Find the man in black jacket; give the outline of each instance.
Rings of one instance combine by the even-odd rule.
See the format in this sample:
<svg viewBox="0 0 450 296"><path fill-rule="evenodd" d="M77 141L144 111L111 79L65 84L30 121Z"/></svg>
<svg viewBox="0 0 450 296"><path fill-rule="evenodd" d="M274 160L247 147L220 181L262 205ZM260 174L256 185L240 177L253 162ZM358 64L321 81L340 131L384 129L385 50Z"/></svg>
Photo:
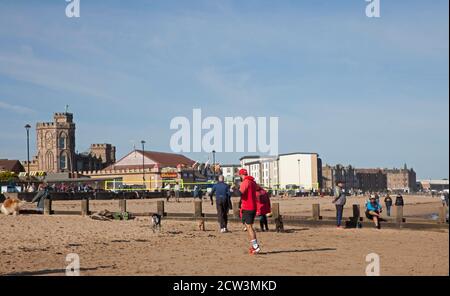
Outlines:
<svg viewBox="0 0 450 296"><path fill-rule="evenodd" d="M224 181L224 176L220 175L218 179L220 181L214 185L210 194L211 204L213 206L213 195L216 194L216 205L218 217L218 221L220 225L220 232L223 233L227 232L228 212L229 212L231 203L230 198L231 198L230 187Z"/></svg>
<svg viewBox="0 0 450 296"><path fill-rule="evenodd" d="M404 206L404 202L403 198L401 194L398 194L396 197L395 206Z"/></svg>
<svg viewBox="0 0 450 296"><path fill-rule="evenodd" d="M393 203L392 199L389 194L390 193L388 193L385 198L384 200L387 212L387 216L391 216L391 208Z"/></svg>

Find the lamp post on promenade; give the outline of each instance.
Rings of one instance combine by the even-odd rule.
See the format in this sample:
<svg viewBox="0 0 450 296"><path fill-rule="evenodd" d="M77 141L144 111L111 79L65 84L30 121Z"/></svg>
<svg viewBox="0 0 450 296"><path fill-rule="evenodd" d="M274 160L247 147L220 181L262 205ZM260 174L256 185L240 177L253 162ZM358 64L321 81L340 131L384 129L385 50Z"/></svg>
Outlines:
<svg viewBox="0 0 450 296"><path fill-rule="evenodd" d="M29 138L29 133L31 126L28 124L26 124L25 127L27 135L27 174L28 186L30 182L30 155Z"/></svg>
<svg viewBox="0 0 450 296"><path fill-rule="evenodd" d="M145 143L147 143L143 140L141 141L142 147L142 163L143 185L146 186L145 171Z"/></svg>

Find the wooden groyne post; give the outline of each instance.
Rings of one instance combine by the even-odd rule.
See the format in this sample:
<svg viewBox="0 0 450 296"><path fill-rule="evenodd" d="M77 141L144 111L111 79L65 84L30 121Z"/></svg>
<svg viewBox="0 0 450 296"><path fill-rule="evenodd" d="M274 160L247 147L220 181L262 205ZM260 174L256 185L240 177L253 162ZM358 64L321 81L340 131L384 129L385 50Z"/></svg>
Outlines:
<svg viewBox="0 0 450 296"><path fill-rule="evenodd" d="M84 216L88 216L89 214L89 199L82 199L81 202L81 215Z"/></svg>
<svg viewBox="0 0 450 296"><path fill-rule="evenodd" d="M51 215L52 211L52 200L49 198L48 198L44 200L44 215Z"/></svg>
<svg viewBox="0 0 450 296"><path fill-rule="evenodd" d="M157 200L157 214L161 216L162 218L165 214L165 205L163 200L159 200L158 202Z"/></svg>
<svg viewBox="0 0 450 296"><path fill-rule="evenodd" d="M352 208L353 210L353 220L354 218L355 222L359 222L361 217L361 213L360 209L361 209L360 205L357 204L353 204Z"/></svg>
<svg viewBox="0 0 450 296"><path fill-rule="evenodd" d="M239 205L239 201L233 201L232 204L233 210L233 214L236 219L240 219L240 212Z"/></svg>
<svg viewBox="0 0 450 296"><path fill-rule="evenodd" d="M278 219L280 216L280 210L279 203L273 203L272 208L272 214L274 219Z"/></svg>
<svg viewBox="0 0 450 296"><path fill-rule="evenodd" d="M403 206L396 206L396 223L397 223L400 228L403 222Z"/></svg>
<svg viewBox="0 0 450 296"><path fill-rule="evenodd" d="M321 219L320 214L320 204L313 204L312 207L312 214L313 220L317 221Z"/></svg>
<svg viewBox="0 0 450 296"><path fill-rule="evenodd" d="M126 212L127 212L127 200L125 199L120 199L119 202L119 211L123 213Z"/></svg>
<svg viewBox="0 0 450 296"><path fill-rule="evenodd" d="M447 208L444 204L441 208L440 206L439 215L438 223L443 224L447 223Z"/></svg>
<svg viewBox="0 0 450 296"><path fill-rule="evenodd" d="M200 200L195 200L194 203L194 217L203 217L202 206L202 201Z"/></svg>

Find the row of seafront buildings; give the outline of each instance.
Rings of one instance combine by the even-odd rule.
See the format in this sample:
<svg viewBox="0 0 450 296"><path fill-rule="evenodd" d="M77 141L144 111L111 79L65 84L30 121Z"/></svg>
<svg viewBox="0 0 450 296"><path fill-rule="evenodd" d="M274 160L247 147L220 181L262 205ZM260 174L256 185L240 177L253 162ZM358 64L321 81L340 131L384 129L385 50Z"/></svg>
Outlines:
<svg viewBox="0 0 450 296"><path fill-rule="evenodd" d="M405 192L416 192L420 186L417 181L414 169L409 169L406 164L400 169L362 168L355 168L350 165L346 166L341 165L331 166L327 165L323 167L322 172L323 188L329 189L333 187L336 181L344 181L347 189L359 190L366 192L378 192L382 191Z"/></svg>
<svg viewBox="0 0 450 296"><path fill-rule="evenodd" d="M416 179L416 174L413 168L409 169L406 165L402 169L360 168L355 168L350 165L349 166L337 165L333 166L327 165L322 166L322 161L317 153L298 153L282 154L276 157L245 156L241 158L239 165L221 165L226 179L231 180L240 166L246 168L259 184L269 188L276 188L283 189L295 187L307 190L315 190L332 191L337 181L343 181L348 190L368 192L396 191L409 192L414 192L418 190L420 186Z"/></svg>
<svg viewBox="0 0 450 296"><path fill-rule="evenodd" d="M437 187L435 181L416 182L416 174L413 169L404 168L400 169L361 169L350 166L334 165L322 165L322 161L317 153L296 153L282 154L274 157L264 156L245 156L240 159L240 163L231 165L223 165L219 168L214 166L198 163L182 155L169 153L133 150L122 158L116 161L116 148L110 144L92 144L87 152L78 153L75 146L75 126L72 113L55 113L52 122L36 123L36 142L37 152L35 157L30 161L23 162L7 160L0 160L0 171L28 172L28 176L38 176L47 175L47 180L52 178L56 180L86 178L97 180L112 180L129 184L145 184L145 188L151 190L162 188L169 182L177 180L185 184L192 184L198 182L206 182L221 172L229 182L234 181L238 168L246 168L258 183L268 188L283 189L296 187L306 190L321 190L328 191L332 189L337 181L344 181L347 189L360 190L366 192L387 191L385 190L412 192L419 189L432 190ZM443 188L448 190L448 180L437 182Z"/></svg>

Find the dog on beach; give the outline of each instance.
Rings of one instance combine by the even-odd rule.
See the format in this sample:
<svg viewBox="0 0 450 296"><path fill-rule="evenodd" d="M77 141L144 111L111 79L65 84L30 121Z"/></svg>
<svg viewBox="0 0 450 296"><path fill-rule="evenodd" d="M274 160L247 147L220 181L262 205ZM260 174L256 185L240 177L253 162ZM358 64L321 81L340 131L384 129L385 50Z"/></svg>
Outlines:
<svg viewBox="0 0 450 296"><path fill-rule="evenodd" d="M275 219L276 232L284 232L284 226L282 216L280 215L281 216L277 216L279 217Z"/></svg>
<svg viewBox="0 0 450 296"><path fill-rule="evenodd" d="M198 230L201 231L206 231L205 228L205 221L203 220L199 220L198 223Z"/></svg>
<svg viewBox="0 0 450 296"><path fill-rule="evenodd" d="M1 206L1 212L6 215L11 215L11 214L15 216L18 214L19 214L20 208L22 206L23 202L16 198L7 198L3 203Z"/></svg>
<svg viewBox="0 0 450 296"><path fill-rule="evenodd" d="M153 214L151 218L151 225L153 233L155 233L157 231L161 232L161 215L157 214Z"/></svg>

